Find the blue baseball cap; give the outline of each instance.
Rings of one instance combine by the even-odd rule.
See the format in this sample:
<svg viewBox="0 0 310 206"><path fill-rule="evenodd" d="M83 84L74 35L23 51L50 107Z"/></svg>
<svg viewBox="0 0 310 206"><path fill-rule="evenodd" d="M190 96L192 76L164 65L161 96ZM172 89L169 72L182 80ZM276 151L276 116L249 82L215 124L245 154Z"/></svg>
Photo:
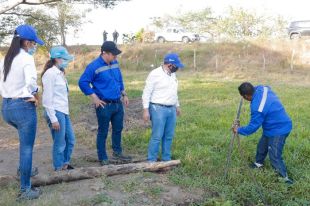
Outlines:
<svg viewBox="0 0 310 206"><path fill-rule="evenodd" d="M184 68L184 66L181 61L178 55L179 54L174 53L171 53L167 54L164 58L164 63L167 64L172 64L179 68L182 68L180 69Z"/></svg>
<svg viewBox="0 0 310 206"><path fill-rule="evenodd" d="M29 25L25 24L17 27L15 31L16 31L17 34L14 34L17 36L21 38L21 39L25 39L31 41L33 41L41 45L45 44L44 43L38 36L36 31L34 27L33 27Z"/></svg>
<svg viewBox="0 0 310 206"><path fill-rule="evenodd" d="M55 46L50 49L50 57L51 59L60 58L70 61L72 61L74 57L71 55L69 53L65 47L61 46Z"/></svg>

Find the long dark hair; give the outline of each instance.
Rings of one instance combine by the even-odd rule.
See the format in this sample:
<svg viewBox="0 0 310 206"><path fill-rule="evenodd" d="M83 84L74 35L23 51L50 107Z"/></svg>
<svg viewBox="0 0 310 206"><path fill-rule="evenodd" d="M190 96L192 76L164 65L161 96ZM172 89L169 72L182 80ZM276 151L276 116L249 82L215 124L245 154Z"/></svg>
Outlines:
<svg viewBox="0 0 310 206"><path fill-rule="evenodd" d="M22 48L24 40L17 36L17 32L15 30L14 36L11 43L10 48L8 50L7 54L5 55L4 64L4 72L3 70L4 76L4 83L6 80L7 76L9 73L11 69L11 67L13 60L19 53L20 52L20 48Z"/></svg>
<svg viewBox="0 0 310 206"><path fill-rule="evenodd" d="M55 65L56 65L56 59L51 59L47 61L45 65L42 73L41 74L41 78L42 78L44 74L47 70L51 68Z"/></svg>

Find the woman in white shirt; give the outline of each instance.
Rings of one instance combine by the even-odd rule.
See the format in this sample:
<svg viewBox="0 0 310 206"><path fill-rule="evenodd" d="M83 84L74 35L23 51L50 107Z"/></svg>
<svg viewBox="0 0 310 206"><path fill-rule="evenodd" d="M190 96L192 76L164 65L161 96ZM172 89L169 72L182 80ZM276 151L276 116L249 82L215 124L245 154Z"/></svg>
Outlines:
<svg viewBox="0 0 310 206"><path fill-rule="evenodd" d="M64 71L67 67L69 62L73 61L73 56L68 53L67 49L61 46L55 46L50 51L50 60L46 64L43 71L42 76L43 91L42 102L45 111L44 115L50 128L54 144L52 152L54 171L74 169L70 164L71 155L74 147L75 142L75 138L70 119L69 112L68 90L68 86Z"/></svg>
<svg viewBox="0 0 310 206"><path fill-rule="evenodd" d="M19 200L39 198L40 192L37 188L32 188L30 177L36 175L38 172L37 168L32 168L32 156L37 126L37 118L36 107L38 104L38 95L37 74L33 55L36 50L36 44L44 45L44 43L37 35L36 31L31 25L20 25L15 30L13 39L4 60L3 64L0 65L0 91L3 99L2 106L2 113L4 121L18 130L20 144L19 148L20 156L18 171L18 175L20 176L20 192L18 198Z"/></svg>

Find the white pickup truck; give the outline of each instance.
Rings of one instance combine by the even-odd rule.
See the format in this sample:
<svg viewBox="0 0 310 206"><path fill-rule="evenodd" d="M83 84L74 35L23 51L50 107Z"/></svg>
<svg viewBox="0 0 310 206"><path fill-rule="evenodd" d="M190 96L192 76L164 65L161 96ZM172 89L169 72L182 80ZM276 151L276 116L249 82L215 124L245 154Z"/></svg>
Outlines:
<svg viewBox="0 0 310 206"><path fill-rule="evenodd" d="M199 36L200 35L189 32L186 32L184 29L180 28L168 28L162 32L155 33L155 41L160 43L169 42L180 42L187 43L197 41L199 41Z"/></svg>

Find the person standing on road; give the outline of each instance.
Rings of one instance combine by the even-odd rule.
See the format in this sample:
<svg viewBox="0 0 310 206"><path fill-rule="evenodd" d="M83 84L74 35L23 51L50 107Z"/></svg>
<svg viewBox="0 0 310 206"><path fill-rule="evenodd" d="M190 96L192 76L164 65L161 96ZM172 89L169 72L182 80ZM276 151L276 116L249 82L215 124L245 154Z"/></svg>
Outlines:
<svg viewBox="0 0 310 206"><path fill-rule="evenodd" d="M117 44L117 40L119 36L119 33L115 30L112 35L113 35L113 42Z"/></svg>
<svg viewBox="0 0 310 206"><path fill-rule="evenodd" d="M237 122L233 128L233 132L246 136L250 135L257 131L262 125L263 133L257 146L256 157L256 161L250 166L253 168L262 168L268 152L270 160L272 166L283 179L286 184L293 184L293 181L288 176L285 164L282 157L283 150L286 139L289 135L292 129L292 122L279 99L270 87L261 85L254 87L250 82L244 82L238 88L240 95L246 100L251 102L250 109L251 107L251 118L249 124L241 128Z"/></svg>
<svg viewBox="0 0 310 206"><path fill-rule="evenodd" d="M5 122L17 129L19 136L20 145L19 146L19 161L18 174L20 178L20 192L18 196L18 200L35 199L39 197L41 191L37 188L32 188L30 177L38 174L38 168L32 168L32 160L33 148L35 140L37 127L37 117L36 108L38 105L38 94L37 75L36 68L33 56L37 48L36 44L44 45L44 43L37 35L36 30L31 26L26 24L18 26L15 30L11 44L5 56L4 62L0 67L0 92L3 99L2 106L2 115Z"/></svg>
<svg viewBox="0 0 310 206"><path fill-rule="evenodd" d="M54 171L65 170L69 170L74 169L70 164L71 155L74 147L75 141L75 137L70 118L69 113L69 103L68 96L69 92L68 85L64 72L67 67L69 62L73 61L73 56L68 53L67 49L62 46L56 46L50 49L50 58L45 65L42 75L43 92L42 99L42 103L45 110L44 115L46 119L52 135L53 141L53 148L52 152Z"/></svg>
<svg viewBox="0 0 310 206"><path fill-rule="evenodd" d="M145 122L151 120L152 126L152 131L151 138L149 143L147 160L154 163L157 159L160 143L162 141L162 161L167 161L171 160L171 148L175 130L176 122L176 116L180 116L180 108L177 91L178 87L178 83L175 72L184 67L178 55L174 53L170 53L165 56L163 65L151 71L146 80L146 84L142 94L143 108L143 118Z"/></svg>
<svg viewBox="0 0 310 206"><path fill-rule="evenodd" d="M105 41L101 47L101 52L100 56L91 62L86 68L79 80L79 87L84 94L91 97L96 109L96 113L98 122L97 149L98 158L101 165L106 165L110 163L106 152L106 140L109 128L110 121L112 125L112 144L113 154L112 156L114 160L126 161L130 161L131 157L123 155L121 144L121 135L123 127L124 110L121 98L122 96L125 106L128 106L129 101L125 90L122 76L118 61L116 59L121 52L117 47L115 43L111 41Z"/></svg>
<svg viewBox="0 0 310 206"><path fill-rule="evenodd" d="M103 35L103 42L106 42L107 41L107 37L108 33L104 30Z"/></svg>

